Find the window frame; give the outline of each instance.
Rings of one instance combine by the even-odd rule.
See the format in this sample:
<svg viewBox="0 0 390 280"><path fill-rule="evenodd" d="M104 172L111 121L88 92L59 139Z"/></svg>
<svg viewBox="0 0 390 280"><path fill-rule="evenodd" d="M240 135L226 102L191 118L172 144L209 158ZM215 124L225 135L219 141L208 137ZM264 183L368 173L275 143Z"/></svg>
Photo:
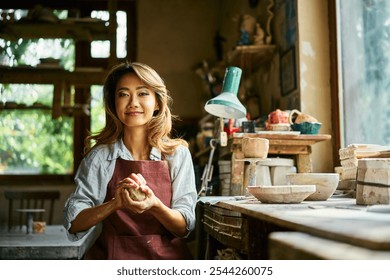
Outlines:
<svg viewBox="0 0 390 280"><path fill-rule="evenodd" d="M339 84L338 50L337 25L337 0L329 0L328 3L328 16L329 38L329 46L330 54L329 52L330 62L330 81L331 103L332 116L333 140L333 162L334 166L340 166L339 154L339 150L341 147L341 140L340 109Z"/></svg>
<svg viewBox="0 0 390 280"><path fill-rule="evenodd" d="M23 186L34 185L61 184L69 184L73 182L74 176L83 157L84 143L84 139L89 135L91 120L90 116L85 115L73 116L74 122L73 145L73 172L70 174L59 175L43 174L32 175L0 174L0 186L11 185L16 185L23 184ZM126 44L127 52L127 59L134 61L137 55L136 50L137 31L136 24L137 20L136 13L136 1L118 1L116 11L120 10L126 12L127 18L127 40ZM75 42L75 67L100 67L104 69L109 69L119 58L92 58L90 50L91 46L90 42ZM65 1L57 1L54 3L49 3L46 5L54 9L59 9L68 10L74 8L79 9L80 12L79 17L89 16L93 10L108 10L106 1L96 2L93 7L88 3L78 3L78 5L69 4ZM33 8L33 4L22 1L15 0L14 2L3 1L0 5L0 9L29 9ZM80 87L75 87L75 102L82 104L90 102L91 88L87 89Z"/></svg>

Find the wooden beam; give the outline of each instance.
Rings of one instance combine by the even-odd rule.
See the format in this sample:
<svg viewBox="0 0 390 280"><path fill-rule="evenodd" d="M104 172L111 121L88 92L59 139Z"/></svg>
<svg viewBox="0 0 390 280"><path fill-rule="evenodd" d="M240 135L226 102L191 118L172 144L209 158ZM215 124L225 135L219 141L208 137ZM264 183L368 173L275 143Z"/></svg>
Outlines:
<svg viewBox="0 0 390 280"><path fill-rule="evenodd" d="M53 9L65 10L70 8L75 9L105 10L107 9L108 1L110 0L93 0L95 1L87 0L61 0L57 1L49 0L42 0L38 3L45 7L49 7ZM0 3L0 9L31 9L38 4L34 1L15 0L2 0ZM127 9L127 6L131 3L133 3L137 0L118 0L118 9Z"/></svg>

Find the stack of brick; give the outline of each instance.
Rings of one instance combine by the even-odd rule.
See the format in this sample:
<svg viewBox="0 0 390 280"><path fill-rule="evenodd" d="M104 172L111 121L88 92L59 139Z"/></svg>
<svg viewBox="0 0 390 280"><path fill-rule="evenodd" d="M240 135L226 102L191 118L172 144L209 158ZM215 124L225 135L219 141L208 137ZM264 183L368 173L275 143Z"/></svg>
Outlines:
<svg viewBox="0 0 390 280"><path fill-rule="evenodd" d="M346 147L339 150L339 156L342 169L341 172L341 180L355 180L357 175L358 165L358 161L363 158L380 157L387 157L389 153L389 147L385 146L370 144L351 144Z"/></svg>
<svg viewBox="0 0 390 280"><path fill-rule="evenodd" d="M352 144L345 148L341 148L339 151L339 156L342 169L341 172L341 180L355 180L356 178L358 162L358 152L359 146L354 144Z"/></svg>
<svg viewBox="0 0 390 280"><path fill-rule="evenodd" d="M356 203L364 205L383 204L390 205L390 158L368 158L359 160L357 175L356 196Z"/></svg>

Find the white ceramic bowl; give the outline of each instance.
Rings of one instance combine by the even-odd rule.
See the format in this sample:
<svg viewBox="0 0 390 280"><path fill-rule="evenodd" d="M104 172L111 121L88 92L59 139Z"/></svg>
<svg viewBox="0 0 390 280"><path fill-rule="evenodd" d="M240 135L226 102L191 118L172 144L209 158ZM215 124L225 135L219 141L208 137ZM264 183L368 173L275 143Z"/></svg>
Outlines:
<svg viewBox="0 0 390 280"><path fill-rule="evenodd" d="M283 204L287 204L300 203L311 194L313 194L316 188L315 185L282 185L278 186L247 186L249 192L260 201L263 203L276 204L278 203Z"/></svg>
<svg viewBox="0 0 390 280"><path fill-rule="evenodd" d="M296 185L296 184L303 185L316 185L316 191L305 199L309 201L326 201L334 193L337 188L339 181L339 173L290 173L286 175L287 184Z"/></svg>
<svg viewBox="0 0 390 280"><path fill-rule="evenodd" d="M269 127L271 131L290 131L291 129L291 125L287 123L281 123L277 124L270 124Z"/></svg>

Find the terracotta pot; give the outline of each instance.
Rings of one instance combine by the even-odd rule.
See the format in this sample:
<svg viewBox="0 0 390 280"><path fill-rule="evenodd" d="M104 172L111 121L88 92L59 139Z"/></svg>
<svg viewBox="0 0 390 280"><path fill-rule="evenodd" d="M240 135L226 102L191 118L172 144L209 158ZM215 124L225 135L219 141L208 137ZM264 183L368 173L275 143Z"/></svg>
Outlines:
<svg viewBox="0 0 390 280"><path fill-rule="evenodd" d="M279 109L276 110L272 112L268 115L268 120L269 124L274 124L289 123L289 113L285 111L283 111Z"/></svg>
<svg viewBox="0 0 390 280"><path fill-rule="evenodd" d="M269 147L269 141L268 139L255 137L244 136L242 140L242 153L243 151L245 157L248 158L267 158Z"/></svg>

